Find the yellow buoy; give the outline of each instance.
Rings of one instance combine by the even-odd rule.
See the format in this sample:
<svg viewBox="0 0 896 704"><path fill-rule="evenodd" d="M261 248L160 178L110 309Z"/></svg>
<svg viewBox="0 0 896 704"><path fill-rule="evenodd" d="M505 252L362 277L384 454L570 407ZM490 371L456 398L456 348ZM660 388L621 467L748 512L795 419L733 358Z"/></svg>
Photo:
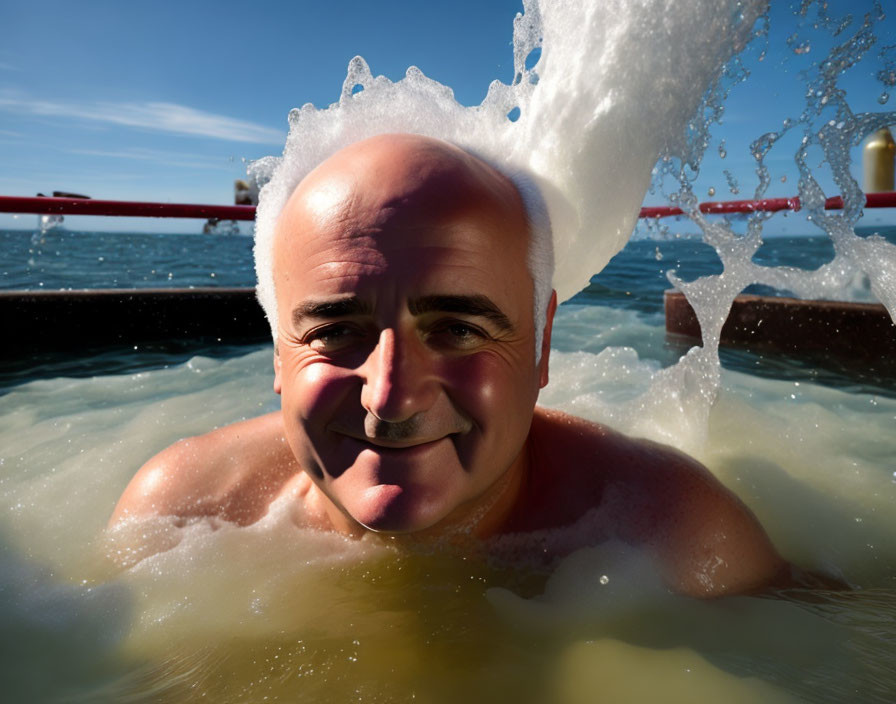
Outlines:
<svg viewBox="0 0 896 704"><path fill-rule="evenodd" d="M894 191L894 160L896 160L896 143L889 129L885 127L873 133L868 139L863 150L863 169L864 173L863 190L867 193Z"/></svg>

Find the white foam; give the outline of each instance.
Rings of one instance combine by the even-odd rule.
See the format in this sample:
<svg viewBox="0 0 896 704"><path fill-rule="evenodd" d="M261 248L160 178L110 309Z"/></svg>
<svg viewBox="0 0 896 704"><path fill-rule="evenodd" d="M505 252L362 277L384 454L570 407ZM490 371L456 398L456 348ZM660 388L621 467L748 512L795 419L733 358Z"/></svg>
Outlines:
<svg viewBox="0 0 896 704"><path fill-rule="evenodd" d="M661 152L675 153L685 148L684 131L709 85L717 78L724 62L748 40L763 2L697 0L684 4L668 0L614 1L595 6L578 3L525 1L525 12L514 23L514 62L517 81L509 85L493 81L481 106L465 107L456 102L450 88L430 79L413 66L398 83L374 74L360 56L351 61L339 101L322 110L308 104L289 113L290 132L281 158L268 157L249 167L254 182L263 183L256 221L256 259L259 276L258 296L267 311L276 311L270 262L274 223L292 190L306 174L341 147L380 133L409 132L443 139L475 152L509 173L527 172L541 188L553 229L556 267L554 285L561 301L576 293L625 245L631 233L655 163ZM541 46L541 56L534 68L526 68L526 58ZM507 115L517 109L520 117L512 122Z"/></svg>

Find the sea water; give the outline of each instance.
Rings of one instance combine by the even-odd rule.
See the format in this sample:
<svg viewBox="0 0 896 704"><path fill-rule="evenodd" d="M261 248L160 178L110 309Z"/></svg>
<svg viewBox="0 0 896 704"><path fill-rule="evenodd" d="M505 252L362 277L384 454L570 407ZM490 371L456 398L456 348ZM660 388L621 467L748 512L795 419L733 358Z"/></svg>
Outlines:
<svg viewBox="0 0 896 704"><path fill-rule="evenodd" d="M0 403L2 577L3 679L16 701L413 701L490 701L497 697L536 702L679 700L788 701L792 695L813 701L886 700L896 689L890 665L896 641L896 520L891 509L896 498L896 400L891 379L864 380L830 368L819 384L817 367L743 352L729 359L704 443L662 403L630 411L659 371L673 368L682 347L664 334L661 301L665 271L674 265L686 279L714 272L720 265L709 248L695 240L631 243L577 298L558 309L549 383L540 402L683 447L703 461L756 512L782 553L797 565L842 577L858 590L783 595L777 599L737 598L708 604L670 596L618 545L581 552L547 570L508 565L465 550L399 552L382 543L294 529L281 506L249 529L206 520L182 528L164 520L139 527L168 551L153 556L121 555L102 529L129 476L151 455L179 438L276 408L269 345L181 357L119 348L80 360L83 370L71 375L71 360L51 360L38 372L5 375ZM116 264L138 281L148 264L143 246L162 253L207 246L199 236L115 234L120 244L134 243L132 257ZM89 254L111 235L71 232L46 241L32 268L61 245L84 265L70 270L70 284L97 272ZM193 285L252 245L247 239L225 241L201 264L179 259L174 285ZM822 242L800 237L774 241L781 260L830 256ZM4 241L30 242L31 233L3 233Z"/></svg>
<svg viewBox="0 0 896 704"><path fill-rule="evenodd" d="M654 287L665 286L659 272L678 267L677 282L689 282L687 243L637 243L631 261L651 261L652 275L627 277L611 267L557 316L550 383L540 402L683 448L701 460L754 510L783 554L797 565L847 581L852 591L794 590L769 598L733 598L704 603L669 595L637 555L614 543L581 551L546 569L487 557L514 547L464 545L402 551L372 536L360 541L294 528L282 504L249 529L207 519L184 524L164 518L133 527L161 552L132 554L102 528L123 486L141 462L176 439L276 408L268 345L238 356L198 355L183 363L139 365L128 373L104 373L109 357L85 362L96 374L4 380L2 446L2 676L8 693L22 701L525 701L889 701L896 690L891 664L896 638L896 518L893 514L896 402L886 379L871 379L852 389L850 377L833 372L821 383L802 367L746 355L719 373L711 334L703 351L690 351L681 363L665 339ZM575 273L572 262L597 269L623 242L649 179L632 172L620 201L583 211L574 185L602 181L588 164L615 144L599 128L601 115L618 126L625 102L598 101L599 111L566 113L553 137L559 159L545 153L527 165L540 172L560 233L561 282L571 294L594 270ZM569 36L569 46L588 52L589 36L605 53L596 66L612 67L614 53L644 49L649 27L672 43L670 87L695 74L708 81L752 26L756 5L731 6L727 15L699 2L680 14L661 3L609 4L577 28L571 4L561 3L545 39ZM839 287L886 299L890 248L881 234L852 240L857 211L826 221L813 202L813 170L806 170L801 184L816 235L824 231L843 271ZM547 106L577 97L576 85L563 88L563 66L590 66L574 53L555 53L554 73L522 74L516 92L497 87L489 94L509 110L522 104L521 131L549 123ZM739 240L730 226L714 228L693 215L722 255L706 254L705 266L721 302L738 286L775 276L737 264L774 221L751 220ZM650 169L650 153L665 149L677 201L688 204L688 179L674 169L699 151L700 128L697 141L676 143L673 133L635 154ZM703 99L699 96L662 95L683 116ZM31 270L58 250L53 239L27 244L40 250ZM375 80L356 62L349 77L370 90ZM538 42L520 21L519 54ZM424 98L446 94L411 73ZM685 46L694 26L705 26L694 55ZM597 242L588 256L570 257L584 237ZM875 122L861 117L850 124L853 136ZM135 267L120 281L158 275ZM820 130L809 130L806 143L822 149ZM307 108L293 122L323 120ZM541 85L554 86L543 98L532 97ZM573 153L578 138L588 143L581 156ZM203 280L220 266L191 273ZM586 227L604 219L599 236Z"/></svg>

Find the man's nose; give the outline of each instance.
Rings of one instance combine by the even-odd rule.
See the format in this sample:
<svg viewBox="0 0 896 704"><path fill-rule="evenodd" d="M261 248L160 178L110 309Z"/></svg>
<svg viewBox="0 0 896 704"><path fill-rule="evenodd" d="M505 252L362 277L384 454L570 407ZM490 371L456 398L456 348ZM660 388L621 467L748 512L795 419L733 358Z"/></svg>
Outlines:
<svg viewBox="0 0 896 704"><path fill-rule="evenodd" d="M381 331L377 345L365 362L361 370L364 380L361 393L361 404L370 413L379 419L391 422L403 421L431 408L440 390L429 357L429 352L412 332L406 336L389 328Z"/></svg>

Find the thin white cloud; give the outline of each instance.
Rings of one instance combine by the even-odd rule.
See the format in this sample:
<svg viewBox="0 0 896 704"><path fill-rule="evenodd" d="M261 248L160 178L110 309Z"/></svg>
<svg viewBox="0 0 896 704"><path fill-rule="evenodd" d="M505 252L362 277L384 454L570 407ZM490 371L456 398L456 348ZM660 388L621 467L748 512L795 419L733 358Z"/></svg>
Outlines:
<svg viewBox="0 0 896 704"><path fill-rule="evenodd" d="M284 140L284 133L279 130L246 121L206 112L186 106L164 102L140 102L120 103L104 102L90 103L58 102L21 97L7 93L0 95L0 111L42 116L71 118L183 135L191 135L230 141L269 144L281 144Z"/></svg>
<svg viewBox="0 0 896 704"><path fill-rule="evenodd" d="M0 70L9 71L21 71L22 69L18 66L5 62L0 61Z"/></svg>
<svg viewBox="0 0 896 704"><path fill-rule="evenodd" d="M121 150L73 149L66 149L65 151L72 154L134 160L148 161L178 168L192 168L218 170L229 170L232 166L224 158L214 159L204 155L139 148L130 148Z"/></svg>

